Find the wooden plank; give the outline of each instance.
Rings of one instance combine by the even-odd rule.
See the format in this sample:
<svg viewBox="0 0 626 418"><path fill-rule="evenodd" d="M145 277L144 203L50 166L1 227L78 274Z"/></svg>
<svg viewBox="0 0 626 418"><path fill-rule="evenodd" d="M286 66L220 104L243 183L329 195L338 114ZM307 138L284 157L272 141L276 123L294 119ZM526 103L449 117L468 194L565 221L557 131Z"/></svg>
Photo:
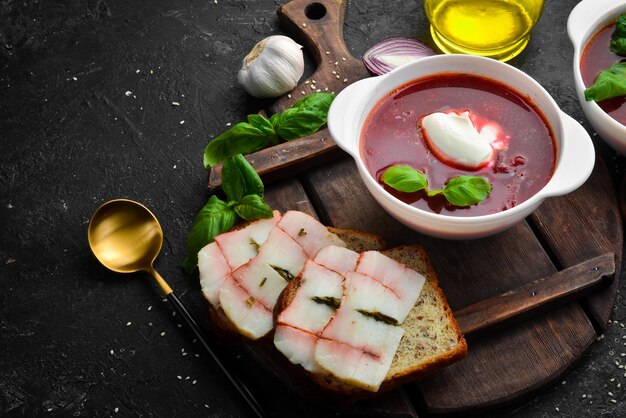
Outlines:
<svg viewBox="0 0 626 418"><path fill-rule="evenodd" d="M621 271L623 240L623 229L615 191L606 166L602 160L598 158L592 175L582 187L569 195L546 201L531 215L530 219L543 240L547 243L558 262L565 268L579 263L584 260L612 251L616 257L616 271ZM618 276L609 289L586 298L585 302L597 326L602 329L606 328L615 302L619 280Z"/></svg>
<svg viewBox="0 0 626 418"><path fill-rule="evenodd" d="M516 399L527 395L556 379L579 358L596 337L591 324L582 310L568 306L528 321L516 326L470 343L468 357L461 362L452 365L413 386L406 387L410 396L418 396L414 391L419 390L426 403L428 411L432 413L445 413L471 410L476 414L480 409L511 402Z"/></svg>
<svg viewBox="0 0 626 418"><path fill-rule="evenodd" d="M380 234L391 243L418 241L428 251L443 288L453 309L458 309L554 273L556 269L527 223L520 223L510 230L489 238L470 241L449 241L427 237L405 228L393 219L374 201L365 188L352 161L340 161L309 172L303 182L322 219L340 227L348 227L373 231ZM439 373L419 386L426 405L430 411L466 411L476 406L500 404L521 395L557 376L577 359L595 338L595 332L579 304L571 304L559 310L477 341L470 345L468 358Z"/></svg>
<svg viewBox="0 0 626 418"><path fill-rule="evenodd" d="M280 144L245 156L261 177L265 185L296 175L312 168L334 160L345 154L335 143L329 135L328 129L323 129L315 133L300 139ZM222 165L220 164L211 169L209 177L209 190L215 191L221 187L221 173Z"/></svg>
<svg viewBox="0 0 626 418"><path fill-rule="evenodd" d="M473 339L480 335L487 335L498 329L507 328L513 321L518 322L534 316L539 312L545 312L596 292L607 284L611 283L615 272L615 258L613 252L586 261L543 278L526 284L494 297L486 299L461 309L454 311L454 315L464 335Z"/></svg>

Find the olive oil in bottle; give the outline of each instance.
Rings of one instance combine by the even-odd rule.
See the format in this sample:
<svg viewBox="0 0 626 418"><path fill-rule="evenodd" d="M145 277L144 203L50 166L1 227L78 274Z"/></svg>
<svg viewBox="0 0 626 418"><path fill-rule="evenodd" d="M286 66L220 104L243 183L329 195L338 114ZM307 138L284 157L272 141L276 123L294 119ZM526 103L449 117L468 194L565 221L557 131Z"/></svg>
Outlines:
<svg viewBox="0 0 626 418"><path fill-rule="evenodd" d="M436 44L446 53L465 53L486 56L505 61L512 58L524 49L530 37L530 32L537 22L541 14L543 6L543 0L424 0L424 8L431 24L431 33Z"/></svg>

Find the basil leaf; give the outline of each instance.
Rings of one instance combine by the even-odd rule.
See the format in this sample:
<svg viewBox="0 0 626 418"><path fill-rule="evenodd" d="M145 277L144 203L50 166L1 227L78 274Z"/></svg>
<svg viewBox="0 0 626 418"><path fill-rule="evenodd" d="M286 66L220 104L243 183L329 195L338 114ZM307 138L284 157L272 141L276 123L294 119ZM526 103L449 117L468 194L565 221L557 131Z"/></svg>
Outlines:
<svg viewBox="0 0 626 418"><path fill-rule="evenodd" d="M300 138L316 132L326 123L327 118L327 114L315 109L299 108L289 108L280 114L278 118L278 125L276 131L281 138L288 141Z"/></svg>
<svg viewBox="0 0 626 418"><path fill-rule="evenodd" d="M227 158L239 154L248 154L278 143L278 138L270 121L260 115L250 115L248 119L252 123L241 122L221 134L212 140L206 147L204 153L204 164L205 168L209 168L223 161Z"/></svg>
<svg viewBox="0 0 626 418"><path fill-rule="evenodd" d="M428 182L425 174L407 165L397 165L389 168L385 171L381 177L382 181L389 186L399 191L406 192L415 192L428 188Z"/></svg>
<svg viewBox="0 0 626 418"><path fill-rule="evenodd" d="M239 216L245 220L265 219L273 217L273 211L267 204L262 197L256 194L243 196L239 205L235 206L234 210Z"/></svg>
<svg viewBox="0 0 626 418"><path fill-rule="evenodd" d="M228 158L224 163L221 174L222 188L228 199L236 202L240 202L244 196L255 194L263 196L264 190L263 184L259 176L251 165L240 153L235 156Z"/></svg>
<svg viewBox="0 0 626 418"><path fill-rule="evenodd" d="M617 19L615 32L613 34L612 39L610 43L610 50L614 53L622 56L626 56L626 14L623 14Z"/></svg>
<svg viewBox="0 0 626 418"><path fill-rule="evenodd" d="M588 88L584 91L585 99L588 101L599 101L615 97L626 95L626 62L620 62L607 69L600 72L597 77L593 85Z"/></svg>
<svg viewBox="0 0 626 418"><path fill-rule="evenodd" d="M320 92L311 94L297 101L291 108L302 109L309 109L316 110L323 113L327 114L330 106L335 97L334 94Z"/></svg>
<svg viewBox="0 0 626 418"><path fill-rule="evenodd" d="M483 177L463 175L452 179L446 184L442 190L442 192L447 200L454 205L460 207L473 205L482 201L488 197L492 189L492 187L488 181Z"/></svg>
<svg viewBox="0 0 626 418"><path fill-rule="evenodd" d="M198 261L197 254L203 247L213 241L216 236L231 229L235 225L237 217L235 211L231 208L223 201L213 195L208 201L195 218L187 241L187 254L183 263L183 268L187 273L191 273L196 268Z"/></svg>
<svg viewBox="0 0 626 418"><path fill-rule="evenodd" d="M222 189L229 200L239 202L245 194L245 189L246 187L242 172L239 169L233 157L230 157L224 162L221 173Z"/></svg>

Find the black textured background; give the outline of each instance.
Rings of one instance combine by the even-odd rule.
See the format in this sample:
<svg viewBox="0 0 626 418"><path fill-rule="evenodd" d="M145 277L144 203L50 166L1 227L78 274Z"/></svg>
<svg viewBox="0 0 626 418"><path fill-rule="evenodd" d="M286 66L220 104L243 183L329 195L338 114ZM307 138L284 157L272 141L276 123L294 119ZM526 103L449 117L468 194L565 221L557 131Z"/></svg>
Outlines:
<svg viewBox="0 0 626 418"><path fill-rule="evenodd" d="M263 37L281 32L274 12L284 2L265 0L122 0L24 1L0 0L0 416L131 416L146 417L247 416L246 407L217 372L182 329L150 279L142 275L120 276L102 269L88 250L86 235L88 220L95 207L111 198L128 197L142 202L152 209L161 222L167 237L157 267L197 317L203 317L204 307L196 277L185 275L181 269L187 232L193 217L208 198L201 154L208 140L267 103L251 100L235 82L241 58ZM536 417L568 416L572 417L625 416L626 357L625 302L620 294L609 330L556 385L536 391L535 397L489 414L495 416ZM587 125L575 96L571 70L572 50L564 25L575 0L549 0L528 48L512 62L542 83L565 111ZM372 44L385 37L397 35L429 36L421 1L352 1L348 5L345 32L349 49L358 57ZM276 417L335 415L335 411L321 411L302 404L278 382L236 353L236 346L222 349L245 373L246 379L269 412ZM624 161L593 137L616 181L623 175Z"/></svg>

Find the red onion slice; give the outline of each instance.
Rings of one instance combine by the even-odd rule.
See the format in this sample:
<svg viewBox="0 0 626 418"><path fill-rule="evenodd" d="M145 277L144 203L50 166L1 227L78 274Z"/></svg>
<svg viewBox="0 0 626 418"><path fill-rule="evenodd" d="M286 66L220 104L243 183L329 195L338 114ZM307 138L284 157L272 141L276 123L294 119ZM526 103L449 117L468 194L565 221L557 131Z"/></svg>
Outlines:
<svg viewBox="0 0 626 418"><path fill-rule="evenodd" d="M383 40L366 51L363 57L363 61L367 69L374 75L380 75L385 74L405 63L428 56L436 55L436 52L423 42L413 38L401 37L394 37Z"/></svg>

